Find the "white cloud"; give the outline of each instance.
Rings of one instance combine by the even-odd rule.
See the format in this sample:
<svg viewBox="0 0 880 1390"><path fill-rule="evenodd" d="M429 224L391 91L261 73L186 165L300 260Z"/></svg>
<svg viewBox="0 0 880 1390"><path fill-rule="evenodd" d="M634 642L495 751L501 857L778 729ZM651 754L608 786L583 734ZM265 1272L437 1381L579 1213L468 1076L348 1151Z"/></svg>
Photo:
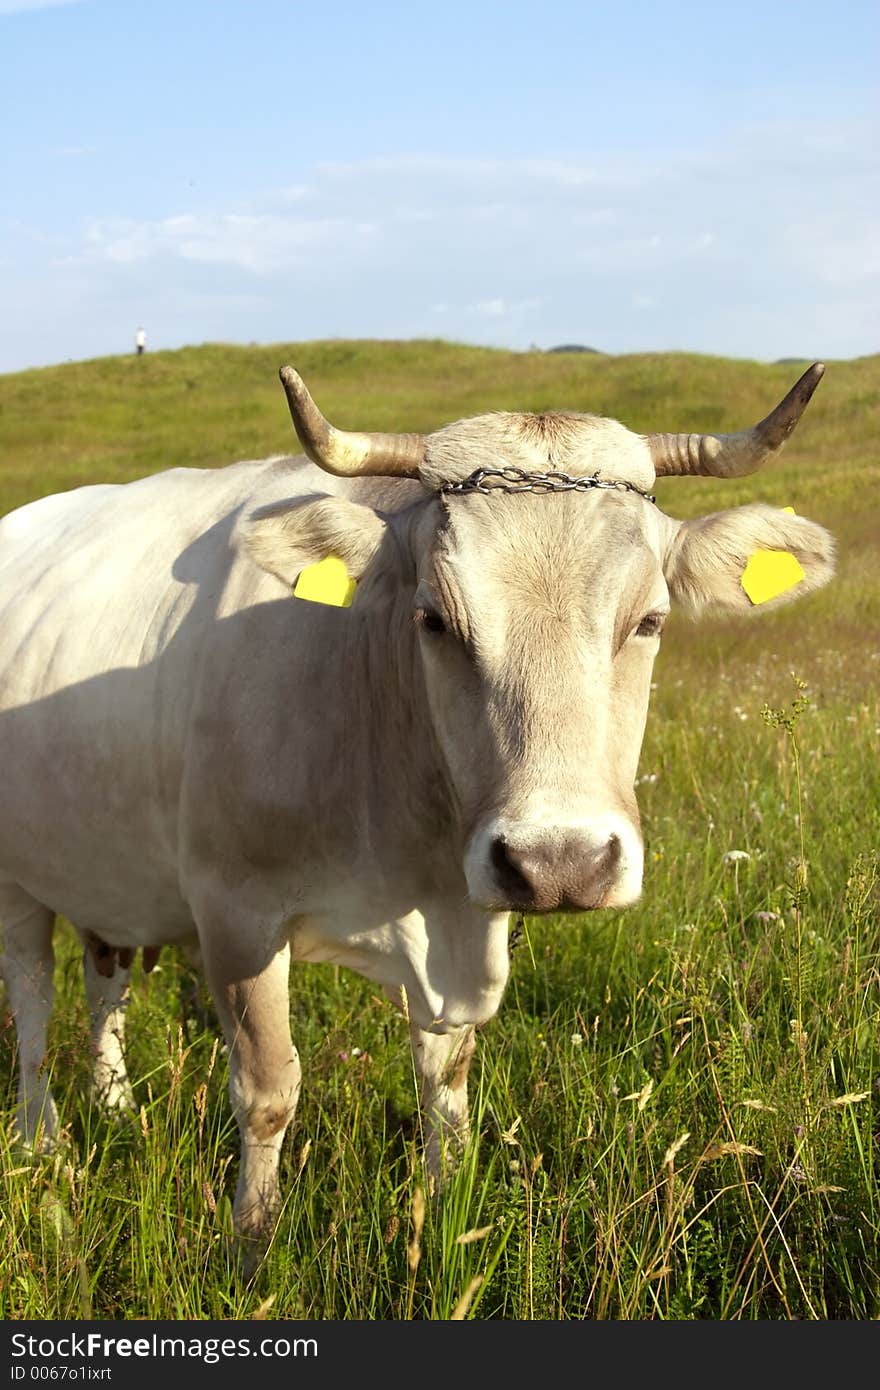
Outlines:
<svg viewBox="0 0 880 1390"><path fill-rule="evenodd" d="M306 184L295 184L274 190L269 196L269 202L273 201L283 206L288 206L292 204L299 204L311 197L313 190Z"/></svg>
<svg viewBox="0 0 880 1390"><path fill-rule="evenodd" d="M592 166L566 162L555 159L498 159L475 157L455 157L420 155L402 155L387 157L372 157L357 161L324 161L316 166L316 173L337 179L383 176L446 178L451 177L475 180L505 180L523 178L579 187L591 182L598 176Z"/></svg>
<svg viewBox="0 0 880 1390"><path fill-rule="evenodd" d="M144 220L126 216L96 218L50 246L40 232L0 219L0 255L31 268L30 280L14 268L0 276L0 298L15 303L0 369L81 353L75 339L61 348L52 327L56 302L69 303L70 322L97 331L135 306L138 319L152 310L158 326L149 328L153 346L221 337L241 341L304 338L445 336L510 346L580 341L614 353L675 347L763 358L807 354L847 357L880 348L880 200L872 183L879 159L868 127L794 133L781 125L740 131L727 143L652 158L596 149L589 160L453 158L412 155L302 167L283 188L213 209L193 203Z"/></svg>
<svg viewBox="0 0 880 1390"><path fill-rule="evenodd" d="M68 159L70 158L75 159L88 157L97 153L97 147L92 146L72 145L54 147L49 153L56 158Z"/></svg>
<svg viewBox="0 0 880 1390"><path fill-rule="evenodd" d="M508 313L508 307L506 301L502 298L481 301L466 307L465 312L487 317L500 317Z"/></svg>
<svg viewBox="0 0 880 1390"><path fill-rule="evenodd" d="M808 223L794 223L791 228L791 253L793 261L810 277L830 287L858 286L867 282L880 280L880 200L876 209L866 209L859 213L850 208L834 207L813 215Z"/></svg>
<svg viewBox="0 0 880 1390"><path fill-rule="evenodd" d="M18 13L36 11L51 8L56 8L73 4L80 3L80 0L0 0L0 17Z"/></svg>
<svg viewBox="0 0 880 1390"><path fill-rule="evenodd" d="M251 273L265 275L307 262L308 256L344 246L349 251L374 236L375 228L372 223L341 218L317 218L309 220L293 216L228 213L211 215L183 214L152 221L92 222L85 232L90 255L125 267L168 257L190 262L224 265Z"/></svg>
<svg viewBox="0 0 880 1390"><path fill-rule="evenodd" d="M509 318L520 315L541 307L543 300L535 297L511 302L502 297L498 297L479 301L475 303L464 306L463 313L486 318Z"/></svg>

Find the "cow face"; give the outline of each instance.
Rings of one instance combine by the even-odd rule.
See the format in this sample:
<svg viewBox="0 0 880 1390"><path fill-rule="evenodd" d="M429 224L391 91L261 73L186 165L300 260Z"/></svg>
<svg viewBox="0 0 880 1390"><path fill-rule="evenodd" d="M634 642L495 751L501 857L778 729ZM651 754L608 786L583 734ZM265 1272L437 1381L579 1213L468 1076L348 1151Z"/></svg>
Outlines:
<svg viewBox="0 0 880 1390"><path fill-rule="evenodd" d="M643 849L633 786L646 721L652 668L671 598L695 610L708 605L750 609L740 581L748 559L758 549L793 552L804 572L800 594L831 577L831 546L822 528L770 508L749 507L684 524L674 522L636 494L599 491L585 494L456 497L413 597L432 719L452 777L468 836L465 865L470 895L482 905L539 911L624 906L640 896Z"/></svg>
<svg viewBox="0 0 880 1390"><path fill-rule="evenodd" d="M273 510L252 523L249 545L258 562L291 583L304 565L332 553L344 559L353 577L368 576L351 616L362 602L385 604L416 641L427 719L459 829L464 872L471 901L488 909L542 912L625 906L640 895L643 851L633 785L646 721L652 668L670 603L680 601L694 611L710 606L750 610L741 580L749 559L757 550L786 551L797 559L803 578L764 607L768 609L826 583L833 570L833 543L823 528L775 508L751 505L683 524L666 517L642 491L653 481L651 441L596 417L496 415L458 423L405 448L419 454L419 477L429 487L465 478L476 468L554 469L584 479L595 474L630 485L627 490L437 493L397 517L386 499L382 512L336 497ZM384 437L345 437L340 456L376 448L387 458L389 447ZM752 435L729 437L721 457L740 466ZM696 437L662 437L660 449L697 457ZM755 430L790 428L786 402ZM396 661L396 670L412 672L411 663Z"/></svg>
<svg viewBox="0 0 880 1390"><path fill-rule="evenodd" d="M431 553L421 562L413 606L432 722L454 789L466 845L464 866L471 900L492 909L521 908L536 912L626 905L639 897L643 850L633 786L647 713L651 672L670 600L662 569L663 529L651 503L638 495L610 492L510 495L496 491L450 498Z"/></svg>

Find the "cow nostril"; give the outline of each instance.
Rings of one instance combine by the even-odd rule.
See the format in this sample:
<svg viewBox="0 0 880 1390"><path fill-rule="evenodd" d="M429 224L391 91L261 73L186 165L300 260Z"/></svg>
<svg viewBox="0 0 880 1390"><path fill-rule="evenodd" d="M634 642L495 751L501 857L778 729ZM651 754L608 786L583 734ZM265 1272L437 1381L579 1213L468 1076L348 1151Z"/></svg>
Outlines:
<svg viewBox="0 0 880 1390"><path fill-rule="evenodd" d="M513 899L524 899L530 901L533 894L533 886L511 858L509 847L502 838L498 837L492 841L490 849L490 860L499 889Z"/></svg>
<svg viewBox="0 0 880 1390"><path fill-rule="evenodd" d="M612 834L608 840L607 853L608 867L612 869L617 867L622 857L622 843L620 837L616 834Z"/></svg>

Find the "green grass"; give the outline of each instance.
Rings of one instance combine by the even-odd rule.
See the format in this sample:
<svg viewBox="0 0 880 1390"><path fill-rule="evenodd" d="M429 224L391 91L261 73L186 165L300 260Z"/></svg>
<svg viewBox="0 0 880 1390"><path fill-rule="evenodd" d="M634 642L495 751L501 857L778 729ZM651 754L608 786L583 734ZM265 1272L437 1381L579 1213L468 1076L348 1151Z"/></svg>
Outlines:
<svg viewBox="0 0 880 1390"><path fill-rule="evenodd" d="M69 1144L58 1156L30 1162L13 1149L0 1154L0 1317L167 1317L449 1318L463 1297L473 1318L877 1318L880 1314L880 924L877 853L880 638L876 542L877 358L833 364L789 447L767 473L736 482L664 480L660 502L682 517L757 498L790 505L836 532L840 575L822 594L751 622L671 623L657 665L639 788L646 839L645 901L627 912L530 921L499 1016L484 1029L471 1076L476 1138L445 1195L428 1203L417 1251L411 1241L421 1173L416 1090L403 1022L364 980L331 967L296 967L291 981L294 1034L304 1062L304 1096L282 1160L286 1205L266 1263L252 1286L236 1279L228 1247L238 1143L226 1096L225 1058L192 1002L197 984L171 951L148 978L135 973L128 1018L130 1068L141 1113L133 1123L110 1124L87 1106L87 1025L78 949L69 927L61 931L50 1063ZM422 428L491 408L571 407L613 414L637 429L737 429L767 413L798 369L678 355L619 358L502 353L443 344L325 343L262 349L214 347L80 364L0 378L0 510L79 482L126 479L176 463L210 465L293 447L276 367L294 361L330 417L351 428ZM14 1030L6 1015L0 1034L0 1102L7 1131L14 1097ZM811 703L795 715L792 670L806 683Z"/></svg>

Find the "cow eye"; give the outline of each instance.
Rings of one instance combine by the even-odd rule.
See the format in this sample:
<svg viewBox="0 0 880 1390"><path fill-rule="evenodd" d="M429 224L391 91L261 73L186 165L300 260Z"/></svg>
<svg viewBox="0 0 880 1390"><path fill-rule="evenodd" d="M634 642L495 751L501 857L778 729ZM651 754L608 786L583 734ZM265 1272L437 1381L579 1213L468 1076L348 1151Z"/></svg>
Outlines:
<svg viewBox="0 0 880 1390"><path fill-rule="evenodd" d="M443 634L446 630L446 626L442 617L435 609L423 606L416 609L414 615L416 622L428 632L434 634Z"/></svg>
<svg viewBox="0 0 880 1390"><path fill-rule="evenodd" d="M651 612L643 618L636 629L636 635L644 637L659 637L662 631L664 624L666 615L662 612Z"/></svg>

